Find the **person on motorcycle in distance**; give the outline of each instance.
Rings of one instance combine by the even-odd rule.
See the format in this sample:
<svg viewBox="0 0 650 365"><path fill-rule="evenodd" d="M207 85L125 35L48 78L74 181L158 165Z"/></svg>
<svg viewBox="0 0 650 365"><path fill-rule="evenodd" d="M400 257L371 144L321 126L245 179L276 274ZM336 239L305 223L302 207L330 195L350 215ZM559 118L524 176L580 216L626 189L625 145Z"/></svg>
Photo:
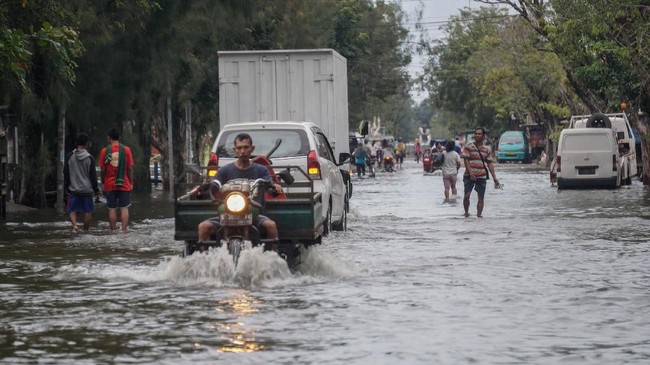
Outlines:
<svg viewBox="0 0 650 365"><path fill-rule="evenodd" d="M212 188L218 188L229 181L235 179L245 179L254 180L260 178L267 180L271 180L271 174L266 166L252 162L250 158L255 148L251 136L246 133L240 133L235 137L234 144L234 149L237 160L218 169L217 173L214 180L210 184ZM214 217L203 221L198 226L198 237L200 241L209 241L213 235L215 235L220 227L219 217ZM261 229L265 232L268 239L272 239L277 241L279 236L276 223L269 218L259 213L254 223L257 228ZM279 194L283 192L280 184L274 184L274 191Z"/></svg>
<svg viewBox="0 0 650 365"><path fill-rule="evenodd" d="M395 151L397 165L401 168L402 165L404 160L404 156L406 155L406 146L401 137L398 137L398 142L396 146Z"/></svg>

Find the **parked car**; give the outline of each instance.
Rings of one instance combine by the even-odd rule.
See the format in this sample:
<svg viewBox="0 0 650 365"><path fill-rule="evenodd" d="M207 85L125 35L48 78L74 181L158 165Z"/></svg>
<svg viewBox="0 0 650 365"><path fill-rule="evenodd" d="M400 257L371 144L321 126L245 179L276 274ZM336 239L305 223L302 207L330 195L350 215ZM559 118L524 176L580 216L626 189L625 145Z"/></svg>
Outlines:
<svg viewBox="0 0 650 365"><path fill-rule="evenodd" d="M272 154L273 166L276 171L289 167L296 182L312 180L315 192L320 193L323 207L322 211L323 229L325 235L331 230L347 230L347 218L349 193L346 187L345 174L349 174L346 167L350 162L350 154L345 152L339 154L338 161L334 156L333 151L327 137L316 124L305 122L290 122L270 121L233 124L224 126L216 139L212 148L211 161L219 167L234 161L235 156L233 146L235 136L240 133L248 133L252 138L255 149L253 155L267 155L275 145L277 140L282 140L279 146ZM284 188L288 193L297 192L304 188L295 183Z"/></svg>

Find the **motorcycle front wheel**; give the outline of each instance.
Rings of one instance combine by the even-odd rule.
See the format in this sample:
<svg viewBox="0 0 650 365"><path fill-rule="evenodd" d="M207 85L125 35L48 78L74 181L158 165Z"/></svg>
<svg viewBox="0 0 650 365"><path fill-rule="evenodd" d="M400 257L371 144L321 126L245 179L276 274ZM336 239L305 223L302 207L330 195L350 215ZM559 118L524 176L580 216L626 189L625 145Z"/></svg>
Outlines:
<svg viewBox="0 0 650 365"><path fill-rule="evenodd" d="M233 239L228 242L228 250L233 259L236 268L236 265L237 267L239 257L244 244L242 240L238 239Z"/></svg>

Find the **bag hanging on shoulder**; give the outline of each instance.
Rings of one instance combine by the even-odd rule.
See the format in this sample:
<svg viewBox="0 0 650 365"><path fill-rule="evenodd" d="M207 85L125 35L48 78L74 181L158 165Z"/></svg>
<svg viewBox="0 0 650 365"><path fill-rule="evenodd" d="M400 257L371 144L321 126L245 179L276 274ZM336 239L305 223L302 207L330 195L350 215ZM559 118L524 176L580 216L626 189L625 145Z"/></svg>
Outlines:
<svg viewBox="0 0 650 365"><path fill-rule="evenodd" d="M489 180L490 178L490 174L488 169L486 165L479 147L475 145L476 148L483 164L484 168L486 172L486 180Z"/></svg>

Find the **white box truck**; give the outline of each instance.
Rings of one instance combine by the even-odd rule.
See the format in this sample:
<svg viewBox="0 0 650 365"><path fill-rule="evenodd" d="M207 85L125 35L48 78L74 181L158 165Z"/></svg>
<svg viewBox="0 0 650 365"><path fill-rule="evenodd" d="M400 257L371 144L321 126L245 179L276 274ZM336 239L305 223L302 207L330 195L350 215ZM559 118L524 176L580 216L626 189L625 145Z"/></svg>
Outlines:
<svg viewBox="0 0 650 365"><path fill-rule="evenodd" d="M335 155L345 152L350 153L348 139L349 126L348 115L347 60L333 49L306 49L301 50L231 51L218 51L219 83L219 115L220 127L232 124L261 121L293 121L314 123L323 131L329 140Z"/></svg>
<svg viewBox="0 0 650 365"><path fill-rule="evenodd" d="M255 152L263 155L273 150L274 169L279 165L292 165L305 173L299 173L292 169L291 173L298 180L305 178L313 182L313 190L318 193L323 205L324 234L334 230L346 230L352 186L350 175L350 153L348 139L347 60L332 49L308 49L304 50L236 51L218 52L219 64L219 107L220 131L211 150L211 162L221 167L235 158L228 153L235 132L245 132L250 134L256 147ZM303 187L286 186L288 194L302 192ZM273 143L280 138L280 148L273 149Z"/></svg>

